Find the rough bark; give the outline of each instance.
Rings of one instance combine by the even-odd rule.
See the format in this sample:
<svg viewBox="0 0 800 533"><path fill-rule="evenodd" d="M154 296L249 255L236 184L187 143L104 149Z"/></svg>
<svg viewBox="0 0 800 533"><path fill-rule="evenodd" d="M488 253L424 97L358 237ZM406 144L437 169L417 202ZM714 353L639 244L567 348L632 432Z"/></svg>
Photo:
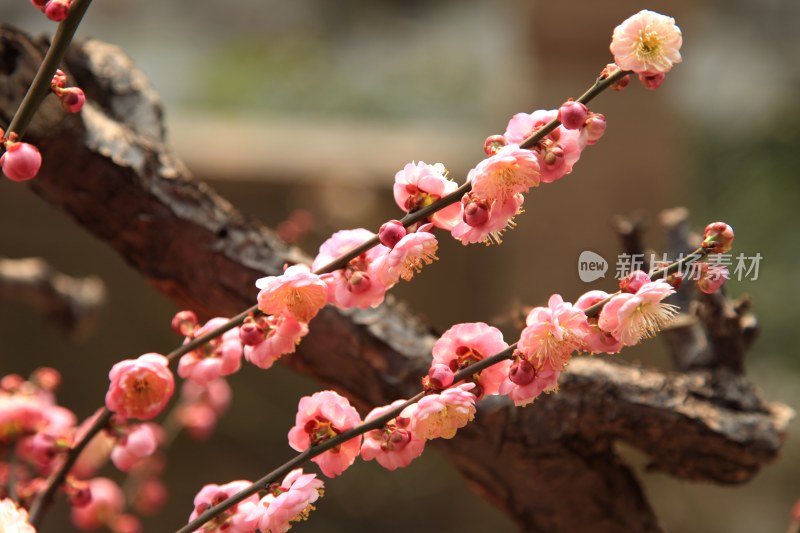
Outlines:
<svg viewBox="0 0 800 533"><path fill-rule="evenodd" d="M686 479L728 483L744 482L779 452L792 411L786 406L762 402L746 379L734 372L705 367L679 374L640 369L597 358L577 358L562 376L561 391L520 410L498 397L482 403L477 420L441 446L476 488L530 531L659 531L659 524L632 472L614 451L614 441L625 441L649 454L652 468ZM66 211L90 232L107 242L159 289L181 305L209 314L235 313L252 304L254 279L281 271L282 264L308 259L298 250L285 246L264 226L243 216L204 183L196 182L165 145L159 100L144 77L118 49L93 40L72 47L65 66L87 93L88 103L80 116L65 116L54 102L47 102L27 135L41 149L45 162L31 188L47 201ZM415 391L428 362L434 337L427 325L390 300L376 309L344 312L327 307L314 321L311 332L287 363L348 395L361 408L384 404ZM0 31L0 114L6 121L14 110L40 58L43 45L8 27Z"/></svg>

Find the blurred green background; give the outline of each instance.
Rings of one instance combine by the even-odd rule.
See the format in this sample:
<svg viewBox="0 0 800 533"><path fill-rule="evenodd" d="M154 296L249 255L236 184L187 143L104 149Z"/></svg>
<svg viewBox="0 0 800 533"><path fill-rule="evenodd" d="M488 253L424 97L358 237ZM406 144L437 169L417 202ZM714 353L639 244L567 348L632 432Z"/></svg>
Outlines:
<svg viewBox="0 0 800 533"><path fill-rule="evenodd" d="M313 213L317 225L299 244L310 253L335 229L373 227L398 214L390 195L393 174L409 161L444 162L458 181L481 158L484 137L501 131L515 112L556 107L568 97L580 95L611 57L607 49L613 26L643 7L674 16L684 33L683 63L675 68L659 91L649 93L635 83L623 92L603 94L591 107L609 118L606 138L586 151L571 176L531 192L518 226L500 247L467 247L443 241L439 262L394 293L440 330L458 321L487 321L503 316L519 304L540 305L553 291L572 296L591 288L613 288L610 277L587 286L576 277L577 256L586 248L614 258L619 247L609 221L616 214L641 210L649 224L648 245L659 248L658 211L686 204L698 231L712 220L724 220L736 228L736 252L763 255L759 280L729 283L730 294L751 293L763 333L747 359L748 373L769 399L800 407L794 297L800 296L800 181L800 107L796 96L800 87L800 3L791 0L605 1L380 0L212 1L107 0L93 4L79 34L120 45L149 77L164 99L171 142L192 170L244 211L275 227L298 208ZM34 311L18 302L0 302L0 373L28 373L39 365L52 365L64 372L63 402L82 417L98 406L107 385L105 375L114 361L150 351L168 351L178 342L167 326L176 308L111 251L21 186L0 180L0 256L42 256L67 274L102 276L110 296L99 327L90 336L66 340ZM358 463L345 475L330 482L316 512L297 531L514 531L511 521L473 494L435 449L407 469L390 474L373 463ZM278 367L266 372L248 366L232 378L234 405L211 440L200 444L181 437L169 453L170 502L166 511L146 523L146 531L172 530L189 516L192 497L204 483L256 477L291 455L285 440L298 398L321 386ZM647 458L625 451L639 470L651 502L668 530L692 532L783 531L793 502L800 497L799 423L794 422L782 458L745 486L725 487L691 484L642 471ZM0 2L0 19L36 33L54 29L27 1ZM665 355L656 340L625 356L653 366L665 366ZM72 531L53 515L46 531Z"/></svg>

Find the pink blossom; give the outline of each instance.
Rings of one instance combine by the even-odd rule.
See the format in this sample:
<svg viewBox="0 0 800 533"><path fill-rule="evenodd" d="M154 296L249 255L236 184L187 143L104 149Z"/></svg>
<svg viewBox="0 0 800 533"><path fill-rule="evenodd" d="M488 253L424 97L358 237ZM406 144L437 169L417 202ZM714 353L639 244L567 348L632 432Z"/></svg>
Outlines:
<svg viewBox="0 0 800 533"><path fill-rule="evenodd" d="M702 246L710 253L726 253L731 250L734 239L734 232L732 227L723 222L715 222L710 224L704 229L704 233Z"/></svg>
<svg viewBox="0 0 800 533"><path fill-rule="evenodd" d="M358 413L345 398L333 391L323 391L300 399L295 426L289 431L289 445L297 451L303 451L312 446L320 444L341 433L357 426L362 422ZM336 477L352 464L360 452L361 437L359 436L342 443L312 459L319 465L323 473L329 477Z"/></svg>
<svg viewBox="0 0 800 533"><path fill-rule="evenodd" d="M530 150L522 149L517 144L510 144L501 148L493 155L483 160L473 169L469 173L467 178L472 184L472 192L476 198L488 202L496 200L500 202L506 202L517 194L526 192L532 187L539 186L539 163L536 157Z"/></svg>
<svg viewBox="0 0 800 533"><path fill-rule="evenodd" d="M153 418L163 410L174 392L174 377L169 368L169 361L162 355L154 353L147 353L134 360L124 360L114 365L109 374L110 386L105 399L107 408L125 418L137 418L143 420L148 420Z"/></svg>
<svg viewBox="0 0 800 533"><path fill-rule="evenodd" d="M295 469L290 472L280 484L276 483L269 487L269 492L250 513L249 519L257 518L256 525L259 531L274 533L284 533L291 528L291 523L305 520L314 508L312 504L321 496L324 483L313 474L303 474L302 469Z"/></svg>
<svg viewBox="0 0 800 533"><path fill-rule="evenodd" d="M381 243L391 250L401 239L407 235L407 230L399 220L390 220L382 225L379 230L378 236Z"/></svg>
<svg viewBox="0 0 800 533"><path fill-rule="evenodd" d="M258 496L254 494L229 508L202 526L202 531L206 533L252 533L255 528L255 520L250 518L251 511L258 502ZM210 508L224 501L252 485L250 481L238 480L223 485L209 484L204 486L194 498L194 509L189 518L190 522L198 517Z"/></svg>
<svg viewBox="0 0 800 533"><path fill-rule="evenodd" d="M682 36L681 31L675 24L674 19L649 10L643 10L630 17L614 29L610 49L616 63L622 70L628 70L638 73L667 73L675 63L680 63L682 59L679 51L682 43Z"/></svg>
<svg viewBox="0 0 800 533"><path fill-rule="evenodd" d="M555 368L548 362L544 362L538 367L529 366L533 370L531 379L521 380L514 380L511 375L507 376L499 388L499 393L507 396L518 406L524 406L529 404L544 392L549 392L557 389L558 385L558 380L562 367ZM519 363L531 365L525 359L521 359Z"/></svg>
<svg viewBox="0 0 800 533"><path fill-rule="evenodd" d="M73 506L71 512L71 520L75 526L81 529L90 531L99 529L105 526L111 526L124 510L125 502L123 492L115 482L107 478L98 477L89 481L90 501L84 506L77 507Z"/></svg>
<svg viewBox="0 0 800 533"><path fill-rule="evenodd" d="M74 87L70 87L61 90L58 94L61 101L62 108L69 113L76 113L80 112L84 105L86 100L84 92L80 88Z"/></svg>
<svg viewBox="0 0 800 533"><path fill-rule="evenodd" d="M605 116L599 113L594 113L590 112L583 128L580 133L581 137L579 142L589 145L596 144L601 139L605 132L607 125ZM627 80L629 78L623 78Z"/></svg>
<svg viewBox="0 0 800 533"><path fill-rule="evenodd" d="M459 187L456 183L446 177L447 171L442 164L429 165L421 161L407 164L402 171L397 172L393 189L395 201L404 212L413 212L429 205L454 191ZM450 231L459 220L459 208L456 203L434 213L431 217L431 222L437 227Z"/></svg>
<svg viewBox="0 0 800 533"><path fill-rule="evenodd" d="M583 127L588 116L588 108L582 103L570 99L559 107L557 118L566 129L573 130L580 129Z"/></svg>
<svg viewBox="0 0 800 533"><path fill-rule="evenodd" d="M624 345L610 333L601 329L598 325L598 318L588 318L589 332L584 339L586 350L592 353L601 353L614 354L619 352ZM609 294L603 291L597 290L592 290L582 295L575 303L575 307L584 311L590 307L607 298Z"/></svg>
<svg viewBox="0 0 800 533"><path fill-rule="evenodd" d="M725 265L712 263L700 263L700 275L697 284L700 291L707 294L712 294L717 291L730 279L730 275L728 269Z"/></svg>
<svg viewBox="0 0 800 533"><path fill-rule="evenodd" d="M614 296L604 307L599 316L598 324L601 329L611 334L626 346L632 346L637 344L643 339L654 335L670 322L677 312L677 308L673 305L661 303L663 299L675 292L673 288L665 281L660 279L643 285L635 294L625 293Z"/></svg>
<svg viewBox="0 0 800 533"><path fill-rule="evenodd" d="M382 245L377 245L349 262L344 268L321 276L327 287L328 301L341 309L375 307L383 301L387 286L380 281L380 276L377 270L377 260L388 253L389 249ZM316 271L375 236L371 231L360 229L344 230L335 233L323 243L311 267Z"/></svg>
<svg viewBox="0 0 800 533"><path fill-rule="evenodd" d="M367 432L364 436L364 440L361 449L361 456L365 461L375 459L380 465L389 470L393 470L406 466L422 454L425 444L425 439L419 438L410 429L410 418L399 416L392 419L381 428ZM370 422L402 404L406 400L397 400L391 404L373 409L366 417L365 422Z"/></svg>
<svg viewBox="0 0 800 533"><path fill-rule="evenodd" d="M581 152L586 144L586 135L580 130L572 130L559 125L532 148L538 157L541 183L551 183L570 173L575 163L579 160ZM504 136L510 144L519 144L558 116L558 110L538 110L530 114L524 113L518 113L510 119Z"/></svg>
<svg viewBox="0 0 800 533"><path fill-rule="evenodd" d="M5 498L0 501L0 525L2 525L2 531L10 533L36 533L36 529L28 522L28 513L26 509L18 506L14 501L8 498Z"/></svg>
<svg viewBox="0 0 800 533"><path fill-rule="evenodd" d="M624 292L635 293L645 284L651 281L650 277L646 272L637 269L629 273L621 280L620 279L619 288Z"/></svg>
<svg viewBox="0 0 800 533"><path fill-rule="evenodd" d="M48 19L56 22L60 22L66 19L69 13L70 3L71 0L48 0L45 6L44 12Z"/></svg>
<svg viewBox="0 0 800 533"><path fill-rule="evenodd" d="M196 349L189 352L181 357L178 367L178 373L182 378L191 380L200 384L204 384L221 376L225 376L235 373L240 369L243 349L239 336L239 328L233 328ZM214 330L227 323L230 319L221 317L210 319L203 327L193 329L183 342L185 344Z"/></svg>
<svg viewBox="0 0 800 533"><path fill-rule="evenodd" d="M662 84L665 78L665 73L646 73L639 73L638 78L642 85L649 90L655 90L659 88Z"/></svg>
<svg viewBox="0 0 800 533"><path fill-rule="evenodd" d="M536 369L549 368L559 370L565 366L573 351L582 349L584 345L584 339L589 331L587 319L583 311L565 301L558 295L554 293L548 301L548 307L537 307L531 310L526 319L527 326L523 329L518 345L518 349Z"/></svg>
<svg viewBox="0 0 800 533"><path fill-rule="evenodd" d="M246 360L263 369L268 369L284 354L294 353L300 341L308 332L307 324L299 322L288 316L273 315L258 318L259 327L266 327L264 340L254 346L244 346L244 355Z"/></svg>
<svg viewBox="0 0 800 533"><path fill-rule="evenodd" d="M0 158L0 166L7 177L13 181L25 181L34 178L37 174L40 168L42 161L41 154L35 146L24 142L9 142L6 143L6 152Z"/></svg>
<svg viewBox="0 0 800 533"><path fill-rule="evenodd" d="M475 198L472 193L468 193L462 200L464 217L453 229L451 233L453 237L461 241L464 245L481 242L487 245L502 243L502 235L505 230L516 226L513 218L522 211L522 206L524 199L523 194L517 194L506 202L494 201L489 205ZM485 216L471 218L469 215L475 208L480 209L479 213L485 212Z"/></svg>
<svg viewBox="0 0 800 533"><path fill-rule="evenodd" d="M230 387L224 378L218 378L202 386L192 381L185 381L182 386L180 402L176 412L178 421L188 432L193 439L202 440L210 436L216 424L217 419L227 410L231 400L232 393Z"/></svg>
<svg viewBox="0 0 800 533"><path fill-rule="evenodd" d="M261 290L258 296L259 309L267 314L288 315L300 322L306 323L313 319L321 308L325 306L327 298L327 287L320 277L312 273L307 265L297 264L287 268L281 276L272 276L259 279L255 286Z"/></svg>
<svg viewBox="0 0 800 533"><path fill-rule="evenodd" d="M401 413L401 417L410 418L411 422L410 426L412 433L421 438L428 440L441 437L447 439L453 438L457 430L463 427L474 418L476 396L469 391L475 387L475 383L465 383L445 390L438 394L430 394L422 398L419 402L408 407Z"/></svg>
<svg viewBox="0 0 800 533"><path fill-rule="evenodd" d="M0 392L0 442L15 440L21 436L35 433L46 422L45 413L46 405L38 396L20 393L11 394L4 392Z"/></svg>
<svg viewBox="0 0 800 533"><path fill-rule="evenodd" d="M144 459L152 455L157 449L161 428L151 423L146 423L133 426L127 429L127 431L119 440L111 453L111 459L115 466L122 471L127 472Z"/></svg>
<svg viewBox="0 0 800 533"><path fill-rule="evenodd" d="M438 247L438 242L435 236L429 232L430 224L423 226L416 232L405 235L394 247L389 253L379 258L376 264L376 270L378 274L378 279L384 284L389 287L397 283L401 278L409 282L416 273L420 273L424 265L430 264L437 259L436 254Z"/></svg>
<svg viewBox="0 0 800 533"><path fill-rule="evenodd" d="M448 365L453 372L462 370L488 357L496 354L508 348L508 344L503 339L503 335L498 329L483 323L466 323L455 325L449 329L437 340L432 349L433 363ZM479 398L485 395L497 394L500 383L505 379L510 365L510 361L503 361L481 371L471 378L478 386L470 391Z"/></svg>

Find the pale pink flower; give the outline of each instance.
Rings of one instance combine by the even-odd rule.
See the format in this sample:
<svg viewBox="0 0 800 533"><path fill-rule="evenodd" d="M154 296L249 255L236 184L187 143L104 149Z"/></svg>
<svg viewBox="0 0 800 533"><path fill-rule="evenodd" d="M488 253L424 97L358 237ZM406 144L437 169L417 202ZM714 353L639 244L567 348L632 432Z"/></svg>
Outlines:
<svg viewBox="0 0 800 533"><path fill-rule="evenodd" d="M375 307L383 301L387 286L380 281L380 276L377 270L379 258L387 254L390 250L382 245L377 245L349 262L345 268L321 276L327 287L328 301L341 309ZM316 270L321 268L375 236L371 231L360 229L338 231L323 243L311 267Z"/></svg>
<svg viewBox="0 0 800 533"><path fill-rule="evenodd" d="M208 437L212 433L218 418L227 410L230 403L232 394L230 386L224 378L218 378L202 386L190 380L182 383L180 402L176 412L177 419L193 439L202 440Z"/></svg>
<svg viewBox="0 0 800 533"><path fill-rule="evenodd" d="M194 381L201 385L219 377L233 374L240 369L243 349L239 336L239 328L234 328L180 357L178 368L178 373L180 377ZM230 319L220 317L210 319L203 327L193 329L185 339L184 345L193 339L204 335L227 323Z"/></svg>
<svg viewBox="0 0 800 533"><path fill-rule="evenodd" d="M508 348L508 344L503 340L503 335L498 329L483 323L466 323L454 325L449 329L437 340L432 349L433 363L448 365L453 372L465 369L473 364L498 353ZM477 376L476 387L470 392L479 398L485 395L497 394L500 383L505 379L510 365L510 361L503 361L480 371ZM475 375L470 378L475 382Z"/></svg>
<svg viewBox="0 0 800 533"><path fill-rule="evenodd" d="M36 533L36 529L28 522L29 518L27 510L16 505L14 501L8 498L3 498L0 502L0 530L9 533Z"/></svg>
<svg viewBox="0 0 800 533"><path fill-rule="evenodd" d="M466 383L447 389L438 394L431 394L424 397L418 402L408 407L400 415L411 419L411 431L420 438L427 439L442 438L449 439L454 437L458 429L463 427L474 418L476 396L469 391L475 387L475 383Z"/></svg>
<svg viewBox="0 0 800 533"><path fill-rule="evenodd" d="M728 268L724 265L716 263L705 263L700 263L700 275L697 281L697 285L700 291L707 294L712 294L720 289L730 278Z"/></svg>
<svg viewBox="0 0 800 533"><path fill-rule="evenodd" d="M125 500L122 490L115 482L107 478L100 477L89 480L89 490L91 494L91 499L86 505L78 507L73 506L71 512L71 521L78 528L90 531L111 526L123 512L125 504Z"/></svg>
<svg viewBox="0 0 800 533"><path fill-rule="evenodd" d="M630 17L614 29L610 49L616 63L622 70L628 70L638 73L667 73L675 63L680 63L682 59L679 51L682 43L682 36L681 31L675 24L674 19L649 10L643 10Z"/></svg>
<svg viewBox="0 0 800 533"><path fill-rule="evenodd" d="M327 299L327 287L320 277L312 273L307 265L297 264L287 268L282 275L265 277L257 280L256 287L262 290L258 293L258 301L259 309L267 314L287 315L293 317L296 321L307 323L325 306Z"/></svg>
<svg viewBox="0 0 800 533"><path fill-rule="evenodd" d="M127 429L126 433L120 438L111 453L111 460L118 469L125 472L129 471L144 459L151 456L157 449L160 438L161 428L154 424L150 423L146 423L133 426Z"/></svg>
<svg viewBox="0 0 800 533"><path fill-rule="evenodd" d="M263 369L268 369L284 354L294 353L300 341L308 332L308 325L297 321L293 317L275 315L271 316L259 317L258 323L266 328L264 340L254 346L244 346L244 356L246 360Z"/></svg>
<svg viewBox="0 0 800 533"><path fill-rule="evenodd" d="M391 471L408 465L424 451L425 441L410 430L410 418L401 415L387 422L382 428L370 431L365 434L363 443L361 447L361 457L365 460L375 459L382 466ZM391 404L373 409L365 418L365 422L370 422L405 402L405 400L397 400Z"/></svg>
<svg viewBox="0 0 800 533"><path fill-rule="evenodd" d="M280 484L275 483L268 488L269 493L252 509L248 518L256 520L256 525L259 531L273 533L284 533L291 528L291 523L305 520L314 508L313 504L322 495L324 483L313 474L303 474L302 469L295 469L290 472Z"/></svg>
<svg viewBox="0 0 800 533"><path fill-rule="evenodd" d="M343 432L359 425L361 421L357 411L350 405L347 399L332 391L323 391L300 399L295 425L289 432L289 445L297 451L304 451L310 447L324 442ZM334 447L312 459L327 477L336 477L353 464L360 451L361 435Z"/></svg>
<svg viewBox="0 0 800 533"><path fill-rule="evenodd" d="M28 143L20 142L13 142L8 141L6 145L6 152L0 158L0 166L7 177L13 181L25 181L34 178L37 174L40 168L42 161L41 154L35 146Z"/></svg>
<svg viewBox="0 0 800 533"><path fill-rule="evenodd" d="M258 496L254 494L246 498L223 512L205 524L199 531L206 533L252 533L255 529L255 520L249 517L252 510L258 502ZM204 486L195 497L193 502L194 508L189 518L190 522L195 519L209 509L252 485L250 481L238 480L223 485L209 484Z"/></svg>
<svg viewBox="0 0 800 533"><path fill-rule="evenodd" d="M598 324L601 329L610 333L626 346L632 346L637 344L644 338L648 338L654 335L670 322L677 312L677 308L673 305L661 303L663 299L675 292L673 288L665 281L661 279L643 285L635 294L625 293L614 296L604 307L599 316Z"/></svg>
<svg viewBox="0 0 800 533"><path fill-rule="evenodd" d="M397 283L401 278L406 281L410 281L416 273L421 272L423 266L430 264L437 259L436 254L438 247L438 242L435 236L428 232L432 227L428 224L423 226L416 232L405 235L392 249L389 253L379 258L376 263L376 269L380 281L389 287Z"/></svg>
<svg viewBox="0 0 800 533"><path fill-rule="evenodd" d="M599 353L616 354L622 349L623 344L610 333L601 329L598 325L598 318L588 318L589 332L584 339L586 350L592 353ZM575 307L584 311L599 302L607 298L609 294L603 291L597 290L592 290L582 295L575 303Z"/></svg>
<svg viewBox="0 0 800 533"><path fill-rule="evenodd" d="M462 200L464 217L451 231L452 236L461 241L464 245L481 242L487 245L502 243L502 234L506 229L515 227L514 217L521 212L524 199L523 194L518 194L505 202L494 201L489 205L474 198L470 192ZM472 216L472 212L485 214L481 216Z"/></svg>
<svg viewBox="0 0 800 533"><path fill-rule="evenodd" d="M540 181L544 183L551 183L570 173L575 163L579 160L581 152L586 145L587 139L581 130L572 130L559 125L535 145L532 149L537 155L540 173ZM507 141L512 144L519 144L558 116L558 110L537 110L530 114L524 113L518 113L511 118L504 135Z"/></svg>
<svg viewBox="0 0 800 533"><path fill-rule="evenodd" d="M414 212L433 203L456 190L458 186L455 182L446 178L447 171L442 164L429 165L421 161L407 164L404 169L396 173L393 191L395 200L400 209L406 212ZM457 204L453 204L431 215L431 221L435 226L450 231L459 219L459 208Z"/></svg>
<svg viewBox="0 0 800 533"><path fill-rule="evenodd" d="M548 302L548 307L537 307L531 310L526 319L527 326L522 331L518 345L518 349L536 369L548 367L559 370L565 366L573 351L583 349L583 340L589 332L587 319L583 311L565 301L557 294L553 294Z"/></svg>
<svg viewBox="0 0 800 533"><path fill-rule="evenodd" d="M46 414L47 404L37 395L18 393L8 393L0 390L0 443L14 440L23 435L33 434L46 424Z"/></svg>
<svg viewBox="0 0 800 533"><path fill-rule="evenodd" d="M539 186L539 164L537 158L530 150L522 149L517 144L510 144L501 148L493 155L483 160L473 169L469 173L467 178L472 184L472 191L476 198L489 202L496 200L502 202L508 201L517 194L526 192L532 187Z"/></svg>
<svg viewBox="0 0 800 533"><path fill-rule="evenodd" d="M137 418L143 420L149 420L158 415L164 408L174 392L174 377L169 368L169 362L167 358L157 353L147 353L134 360L126 360L116 363L109 372L110 384L105 400L107 408L125 418Z"/></svg>
<svg viewBox="0 0 800 533"><path fill-rule="evenodd" d="M529 380L525 380L521 383L516 383L508 375L498 389L500 394L507 395L514 402L516 406L524 406L529 404L544 392L548 392L556 390L558 386L558 380L562 367L556 368L552 367L549 363L545 362L539 368L533 368L533 375ZM529 364L524 358L520 364Z"/></svg>

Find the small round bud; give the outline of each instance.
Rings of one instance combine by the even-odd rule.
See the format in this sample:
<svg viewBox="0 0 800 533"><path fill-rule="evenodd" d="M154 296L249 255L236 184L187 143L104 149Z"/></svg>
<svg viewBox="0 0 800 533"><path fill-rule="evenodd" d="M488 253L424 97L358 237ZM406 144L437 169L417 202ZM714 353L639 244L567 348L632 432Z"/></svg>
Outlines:
<svg viewBox="0 0 800 533"><path fill-rule="evenodd" d="M559 107L557 118L566 129L573 130L579 129L583 127L589 112L587 107L583 104L570 99Z"/></svg>
<svg viewBox="0 0 800 533"><path fill-rule="evenodd" d="M606 79L621 70L615 63L611 63L606 65L606 66L601 73L601 78ZM612 90L616 91L620 91L624 89L628 85L629 81L629 76L625 76L621 78L611 86Z"/></svg>
<svg viewBox="0 0 800 533"><path fill-rule="evenodd" d="M50 392L56 392L61 383L61 375L59 371L50 367L41 367L34 371L31 377L32 381L43 390Z"/></svg>
<svg viewBox="0 0 800 533"><path fill-rule="evenodd" d="M485 224L489 218L489 210L485 203L480 201L471 201L463 207L463 219L466 224L472 227L479 227Z"/></svg>
<svg viewBox="0 0 800 533"><path fill-rule="evenodd" d="M591 145L594 144L602 138L606 128L606 118L602 114L590 112L584 125L584 130L587 136L587 144Z"/></svg>
<svg viewBox="0 0 800 533"><path fill-rule="evenodd" d="M493 135L486 138L484 145L484 150L486 154L490 156L494 155L503 147L508 143L503 135Z"/></svg>
<svg viewBox="0 0 800 533"><path fill-rule="evenodd" d="M188 336L198 324L198 320L196 315L193 311L187 310L177 312L171 322L171 328L176 333L183 336Z"/></svg>
<svg viewBox="0 0 800 533"><path fill-rule="evenodd" d="M69 5L68 0L50 0L45 4L44 12L48 19L57 22L61 22L67 18L69 11Z"/></svg>
<svg viewBox="0 0 800 533"><path fill-rule="evenodd" d="M619 284L619 288L624 292L635 293L645 284L651 281L650 276L642 270L635 270L624 277Z"/></svg>
<svg viewBox="0 0 800 533"><path fill-rule="evenodd" d="M10 374L3 376L0 380L0 389L9 392L13 392L17 390L25 383L25 379L21 375L15 374Z"/></svg>
<svg viewBox="0 0 800 533"><path fill-rule="evenodd" d="M527 361L523 359L514 362L509 369L509 380L517 385L522 386L526 385L532 382L536 375L536 369Z"/></svg>
<svg viewBox="0 0 800 533"><path fill-rule="evenodd" d="M371 281L369 276L365 273L360 271L356 271L349 277L348 282L348 287L351 292L356 293L362 293L367 291L371 286Z"/></svg>
<svg viewBox="0 0 800 533"><path fill-rule="evenodd" d="M67 483L66 492L71 505L78 508L87 506L92 500L92 494L89 482L82 480L72 479Z"/></svg>
<svg viewBox="0 0 800 533"><path fill-rule="evenodd" d="M727 253L732 249L732 245L734 238L734 233L732 228L724 222L714 222L706 227L704 231L704 237L702 245L709 253Z"/></svg>
<svg viewBox="0 0 800 533"><path fill-rule="evenodd" d="M247 317L239 329L239 337L243 345L248 346L255 346L264 341L266 337L264 329L261 328L256 320L251 317Z"/></svg>
<svg viewBox="0 0 800 533"><path fill-rule="evenodd" d="M448 387L453 383L454 375L454 371L447 365L438 363L431 366L428 374L428 378L430 386L435 389L443 389Z"/></svg>
<svg viewBox="0 0 800 533"><path fill-rule="evenodd" d="M60 96L62 108L66 111L72 113L76 113L80 112L86 100L84 92L80 88L74 87L69 87L61 91Z"/></svg>
<svg viewBox="0 0 800 533"><path fill-rule="evenodd" d="M406 236L407 232L402 223L396 220L392 220L385 223L380 227L378 235L380 242L385 246L391 249L404 237Z"/></svg>
<svg viewBox="0 0 800 533"><path fill-rule="evenodd" d="M0 166L7 177L14 181L25 181L34 178L37 174L41 166L42 160L41 155L36 147L28 143L20 142L7 142L6 145L7 152L0 157Z"/></svg>
<svg viewBox="0 0 800 533"><path fill-rule="evenodd" d="M665 78L665 73L640 73L638 76L639 80L644 87L649 90L655 90L659 88L663 82Z"/></svg>
<svg viewBox="0 0 800 533"><path fill-rule="evenodd" d="M56 455L57 451L55 437L49 434L40 432L34 435L30 442L30 450L32 453L34 459L42 465L46 465L51 462Z"/></svg>
<svg viewBox="0 0 800 533"><path fill-rule="evenodd" d="M110 525L112 533L142 533L142 525L140 519L132 514L126 513L117 516Z"/></svg>
<svg viewBox="0 0 800 533"><path fill-rule="evenodd" d="M663 279L676 290L681 286L684 276L682 271L678 270L664 278L662 274L656 279ZM664 262L657 262L653 264L653 269L656 271L662 270L668 267L670 263Z"/></svg>
<svg viewBox="0 0 800 533"><path fill-rule="evenodd" d="M700 263L700 276L697 282L698 289L702 292L708 294L712 294L720 289L730 277L728 270L724 265L716 264Z"/></svg>

